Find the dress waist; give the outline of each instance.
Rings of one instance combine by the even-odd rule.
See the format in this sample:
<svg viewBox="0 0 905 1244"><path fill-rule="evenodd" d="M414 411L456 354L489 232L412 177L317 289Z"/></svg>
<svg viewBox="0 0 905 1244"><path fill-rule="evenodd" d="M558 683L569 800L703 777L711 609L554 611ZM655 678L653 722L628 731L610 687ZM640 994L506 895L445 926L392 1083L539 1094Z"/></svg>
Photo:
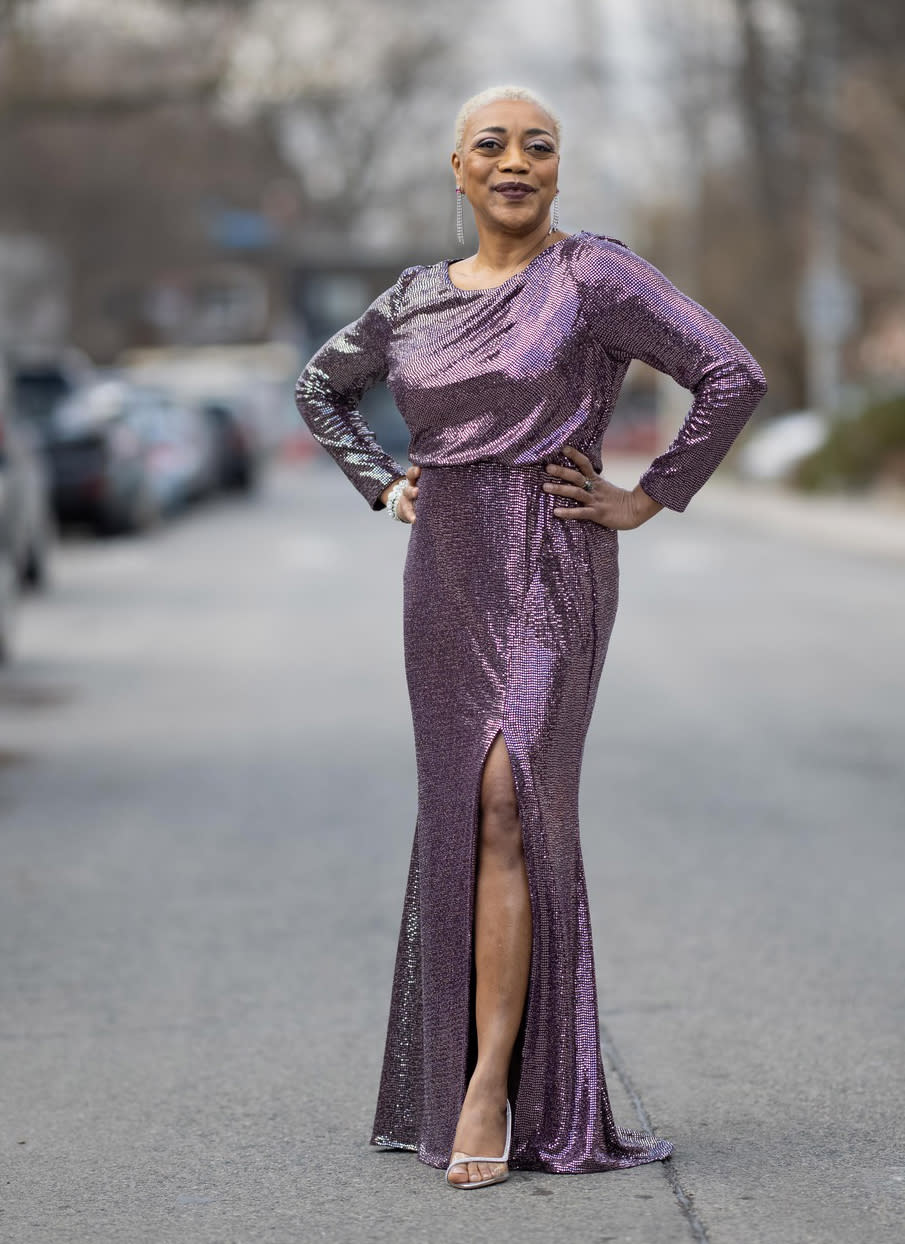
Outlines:
<svg viewBox="0 0 905 1244"><path fill-rule="evenodd" d="M552 450L540 460L532 462L513 462L498 458L477 458L462 462L433 462L419 458L417 451L413 452L410 447L409 458L413 465L417 465L425 469L475 471L494 471L521 473L529 476L539 474L549 479L555 478L548 474L545 467L548 463L562 466L575 467L575 462L560 448ZM576 445L580 450L585 453L597 471L601 471L602 465L599 447Z"/></svg>
<svg viewBox="0 0 905 1244"><path fill-rule="evenodd" d="M554 508L568 508L581 505L581 501L568 495L547 492L542 488L545 482L564 483L562 477L550 474L542 463L515 464L485 459L462 464L417 464L422 468L417 480L419 488L418 504L421 511L428 505L442 505L452 515L457 509L462 516L472 512L476 501L494 510L513 507L512 514L521 513L524 521L531 515L542 518L542 522L559 524L562 520L553 514ZM574 466L566 455L551 455L549 462Z"/></svg>

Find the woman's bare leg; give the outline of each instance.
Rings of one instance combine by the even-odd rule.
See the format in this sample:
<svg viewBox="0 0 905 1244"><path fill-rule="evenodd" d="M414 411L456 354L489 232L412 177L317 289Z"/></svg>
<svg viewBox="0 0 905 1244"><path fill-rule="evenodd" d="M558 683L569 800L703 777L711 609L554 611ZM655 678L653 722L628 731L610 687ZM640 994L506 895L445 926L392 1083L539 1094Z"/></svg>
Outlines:
<svg viewBox="0 0 905 1244"><path fill-rule="evenodd" d="M532 938L530 897L523 851L522 831L508 750L501 732L488 750L481 786L481 814L477 848L474 941L476 982L475 1015L478 1042L477 1059L460 1115L452 1150L459 1153L496 1154L504 1151L509 1063L524 1010L530 966ZM491 1177L500 1168L489 1163L470 1163L456 1167L450 1174L450 1181L468 1182Z"/></svg>

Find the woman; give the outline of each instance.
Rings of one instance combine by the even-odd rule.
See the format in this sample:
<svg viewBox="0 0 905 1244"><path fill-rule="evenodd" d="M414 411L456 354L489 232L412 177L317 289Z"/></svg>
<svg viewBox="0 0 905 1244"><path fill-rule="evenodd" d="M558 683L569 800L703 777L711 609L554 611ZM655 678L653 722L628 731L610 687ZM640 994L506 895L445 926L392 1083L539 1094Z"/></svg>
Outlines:
<svg viewBox="0 0 905 1244"><path fill-rule="evenodd" d="M458 1189L504 1181L510 1169L576 1173L627 1167L669 1157L671 1143L614 1125L601 1060L590 918L579 838L578 793L583 747L618 603L618 531L635 529L665 507L681 512L719 464L767 388L759 365L726 327L619 240L584 230L570 234L556 228L560 126L548 106L522 87L496 87L468 100L459 113L452 161L459 207L468 198L480 241L471 258L405 268L394 285L319 350L299 377L296 400L303 419L370 505L412 525L404 574L404 644L418 774L418 811L403 910L372 1145L413 1150ZM691 390L695 398L680 432L629 491L602 476L601 440L630 359L641 358ZM365 388L385 378L411 433L408 472L383 450L355 408Z"/></svg>

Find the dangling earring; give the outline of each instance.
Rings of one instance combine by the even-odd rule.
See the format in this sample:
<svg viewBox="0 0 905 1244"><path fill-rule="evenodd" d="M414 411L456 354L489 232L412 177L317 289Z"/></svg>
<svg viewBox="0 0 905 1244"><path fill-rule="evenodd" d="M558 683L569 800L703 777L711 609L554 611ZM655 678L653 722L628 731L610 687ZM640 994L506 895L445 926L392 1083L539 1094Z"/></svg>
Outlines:
<svg viewBox="0 0 905 1244"><path fill-rule="evenodd" d="M557 192L554 198L552 206L551 226L548 233L552 233L559 230L559 192Z"/></svg>
<svg viewBox="0 0 905 1244"><path fill-rule="evenodd" d="M456 185L456 221L457 237L459 245L464 246L465 242L463 218L463 208L462 203L464 196L464 192L461 187Z"/></svg>

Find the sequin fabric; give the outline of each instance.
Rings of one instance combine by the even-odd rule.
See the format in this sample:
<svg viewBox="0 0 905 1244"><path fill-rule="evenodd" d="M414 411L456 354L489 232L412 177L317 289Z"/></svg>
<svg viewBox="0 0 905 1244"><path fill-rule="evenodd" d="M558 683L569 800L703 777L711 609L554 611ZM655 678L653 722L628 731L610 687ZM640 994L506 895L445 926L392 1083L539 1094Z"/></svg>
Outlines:
<svg viewBox="0 0 905 1244"><path fill-rule="evenodd" d="M450 281L448 260L404 269L396 283L319 350L298 378L296 404L310 429L373 509L381 508L380 492L405 469L382 449L356 407L367 386L385 379L410 431L409 458L421 466L416 523L410 527L403 579L405 669L413 719L418 781L417 817L403 904L372 1144L415 1151L430 1166L446 1167L475 1054L473 952L474 889L481 772L490 744L501 731L509 753L519 805L532 914L532 956L526 1003L512 1058L510 1081L513 1127L510 1169L576 1173L624 1168L669 1157L671 1142L614 1124L601 1057L592 933L579 834L578 793L584 744L618 604L619 536L615 530L553 514L578 502L543 492L547 462L571 465L562 447L571 443L602 469L601 440L630 359L642 358L692 391L693 403L677 436L640 478L645 492L667 507L681 512L719 464L767 388L759 365L723 324L617 239L582 230L545 248L521 271L493 290L460 290Z"/></svg>

